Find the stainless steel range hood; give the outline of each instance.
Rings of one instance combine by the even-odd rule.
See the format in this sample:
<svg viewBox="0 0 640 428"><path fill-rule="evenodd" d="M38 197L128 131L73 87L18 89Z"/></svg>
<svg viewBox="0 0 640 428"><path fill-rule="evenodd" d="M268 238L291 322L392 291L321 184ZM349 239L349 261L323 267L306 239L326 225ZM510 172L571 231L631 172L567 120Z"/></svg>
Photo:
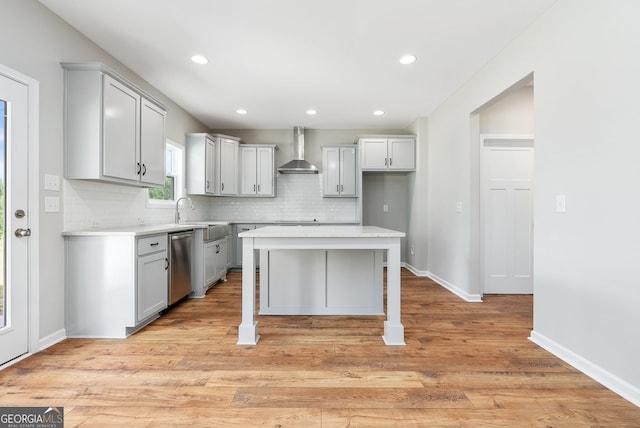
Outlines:
<svg viewBox="0 0 640 428"><path fill-rule="evenodd" d="M304 127L294 127L293 132L294 136L293 145L293 159L278 168L278 172L289 174L311 174L318 173L317 167L304 159Z"/></svg>

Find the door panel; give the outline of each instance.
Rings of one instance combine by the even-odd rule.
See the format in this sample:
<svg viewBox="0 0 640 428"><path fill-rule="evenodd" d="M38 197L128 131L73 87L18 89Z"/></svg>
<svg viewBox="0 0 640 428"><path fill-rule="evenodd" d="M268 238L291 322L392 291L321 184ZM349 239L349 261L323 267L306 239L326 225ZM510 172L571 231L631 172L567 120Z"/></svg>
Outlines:
<svg viewBox="0 0 640 428"><path fill-rule="evenodd" d="M2 268L0 291L0 364L8 361L28 352L28 255L30 238L26 236L19 237L13 232L22 231L25 236L29 232L28 179L28 87L2 74L0 69L0 153L3 158L0 164L0 176L2 191L0 198L2 205L2 231L0 238L0 251L3 255L0 260Z"/></svg>
<svg viewBox="0 0 640 428"><path fill-rule="evenodd" d="M507 147L485 146L483 156L483 243L483 293L516 294L533 294L533 155L532 140L526 140L525 147L511 146Z"/></svg>

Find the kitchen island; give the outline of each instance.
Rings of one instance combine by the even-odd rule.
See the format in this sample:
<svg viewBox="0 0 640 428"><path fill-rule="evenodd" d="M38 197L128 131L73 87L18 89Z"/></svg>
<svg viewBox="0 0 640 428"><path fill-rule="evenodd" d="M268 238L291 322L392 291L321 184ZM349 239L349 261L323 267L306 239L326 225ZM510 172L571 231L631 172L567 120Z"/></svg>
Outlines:
<svg viewBox="0 0 640 428"><path fill-rule="evenodd" d="M372 259L371 269L376 270L368 276L373 282L371 290L377 294L377 284L382 285L382 273L381 252L387 251L387 319L384 323L384 332L383 339L386 345L404 345L404 329L400 319L400 238L405 237L405 233L373 226L270 226L249 231L238 234L243 241L242 300L242 322L239 327L239 336L238 345L256 345L259 339L257 323L255 319L256 301L256 256L258 251L272 253L277 257L283 258L281 252L286 256L300 255L308 252L316 254L309 257L295 257L294 263L303 260L310 261L307 266L297 267L301 271L305 271L311 276L318 273L326 272L326 288L323 294L311 290L311 294L323 300L331 291L332 281L344 273L345 266L350 266L354 269L362 269L360 263L349 263L349 259L360 260ZM299 295L305 295L309 283L317 283L316 278L309 277L310 281L304 280L287 284L281 290L293 292L293 287L298 287ZM316 303L310 309L308 304L302 305L303 311L299 314L335 314L334 308L325 313L321 308L325 305ZM275 286L270 279L273 275L264 278L261 270L261 283L266 282L270 286ZM269 313L269 306L262 304L263 313ZM369 309L378 307L374 298L373 304ZM351 313L343 307L341 314ZM295 315L288 306L288 314ZM354 314L363 314L356 308ZM340 272L332 271L339 267ZM337 302L334 307L342 306ZM318 269L317 263L323 263ZM352 275L353 279L360 275ZM382 295L381 287L378 295ZM367 252L373 255L367 256Z"/></svg>

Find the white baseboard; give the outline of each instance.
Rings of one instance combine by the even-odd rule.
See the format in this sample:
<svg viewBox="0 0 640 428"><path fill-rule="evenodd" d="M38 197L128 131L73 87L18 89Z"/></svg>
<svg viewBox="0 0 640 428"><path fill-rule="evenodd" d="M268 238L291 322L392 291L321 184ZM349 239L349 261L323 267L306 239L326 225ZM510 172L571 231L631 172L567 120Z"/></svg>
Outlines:
<svg viewBox="0 0 640 428"><path fill-rule="evenodd" d="M482 301L482 295L478 294L470 294L463 290L432 273L431 272L427 272L426 276L451 292L455 294L464 300L468 302L477 303Z"/></svg>
<svg viewBox="0 0 640 428"><path fill-rule="evenodd" d="M421 277L428 277L428 271L421 271L417 269L411 265L405 262L403 262L403 266L411 272L416 276Z"/></svg>
<svg viewBox="0 0 640 428"><path fill-rule="evenodd" d="M532 330L529 340L556 356L609 389L640 408L640 389L595 364L534 330Z"/></svg>
<svg viewBox="0 0 640 428"><path fill-rule="evenodd" d="M39 340L38 345L39 349L33 353L41 351L57 343L58 343L67 338L65 329L61 329Z"/></svg>

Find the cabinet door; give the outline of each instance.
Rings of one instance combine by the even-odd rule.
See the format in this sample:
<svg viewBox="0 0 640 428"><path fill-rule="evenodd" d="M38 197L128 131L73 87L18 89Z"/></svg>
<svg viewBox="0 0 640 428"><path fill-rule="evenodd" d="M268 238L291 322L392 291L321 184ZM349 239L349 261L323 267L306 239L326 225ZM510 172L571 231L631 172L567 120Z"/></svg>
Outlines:
<svg viewBox="0 0 640 428"><path fill-rule="evenodd" d="M103 82L103 176L138 181L140 172L142 168L139 157L139 128L140 96L132 90L109 76L103 75Z"/></svg>
<svg viewBox="0 0 640 428"><path fill-rule="evenodd" d="M257 170L256 174L257 178L257 186L256 193L259 195L274 195L274 149L271 147L259 147L257 150L257 155L256 166Z"/></svg>
<svg viewBox="0 0 640 428"><path fill-rule="evenodd" d="M389 139L388 147L389 165L389 169L400 170L415 170L415 140L411 138L399 138L395 139Z"/></svg>
<svg viewBox="0 0 640 428"><path fill-rule="evenodd" d="M237 184L238 180L237 174L238 166L238 141L224 138L220 138L220 190L219 195L236 195L238 192Z"/></svg>
<svg viewBox="0 0 640 428"><path fill-rule="evenodd" d="M138 257L137 268L137 309L136 314L138 323L167 307L168 297L168 280L166 252L160 252Z"/></svg>
<svg viewBox="0 0 640 428"><path fill-rule="evenodd" d="M215 194L216 190L215 181L215 142L207 137L205 143L205 167L204 169L205 173L204 182L205 193L210 194Z"/></svg>
<svg viewBox="0 0 640 428"><path fill-rule="evenodd" d="M325 147L323 150L323 193L327 196L338 196L340 193L340 149L336 147Z"/></svg>
<svg viewBox="0 0 640 428"><path fill-rule="evenodd" d="M241 176L240 193L243 195L255 195L257 192L257 170L256 166L257 158L257 151L255 147L240 147L240 158Z"/></svg>
<svg viewBox="0 0 640 428"><path fill-rule="evenodd" d="M356 182L357 178L356 169L356 147L348 147L346 148L340 148L340 192L341 196L356 196L357 192Z"/></svg>
<svg viewBox="0 0 640 428"><path fill-rule="evenodd" d="M220 279L225 275L227 268L227 242L226 238L217 241L216 250L216 279Z"/></svg>
<svg viewBox="0 0 640 428"><path fill-rule="evenodd" d="M142 98L140 145L140 159L142 164L140 178L142 182L163 187L165 183L165 124L166 112L158 106L143 98Z"/></svg>
<svg viewBox="0 0 640 428"><path fill-rule="evenodd" d="M216 247L217 245L215 241L213 242L208 242L204 244L204 265L205 285L209 285L216 280Z"/></svg>
<svg viewBox="0 0 640 428"><path fill-rule="evenodd" d="M371 169L375 170L386 169L388 164L387 147L387 139L380 138L361 139L361 166L362 170Z"/></svg>

